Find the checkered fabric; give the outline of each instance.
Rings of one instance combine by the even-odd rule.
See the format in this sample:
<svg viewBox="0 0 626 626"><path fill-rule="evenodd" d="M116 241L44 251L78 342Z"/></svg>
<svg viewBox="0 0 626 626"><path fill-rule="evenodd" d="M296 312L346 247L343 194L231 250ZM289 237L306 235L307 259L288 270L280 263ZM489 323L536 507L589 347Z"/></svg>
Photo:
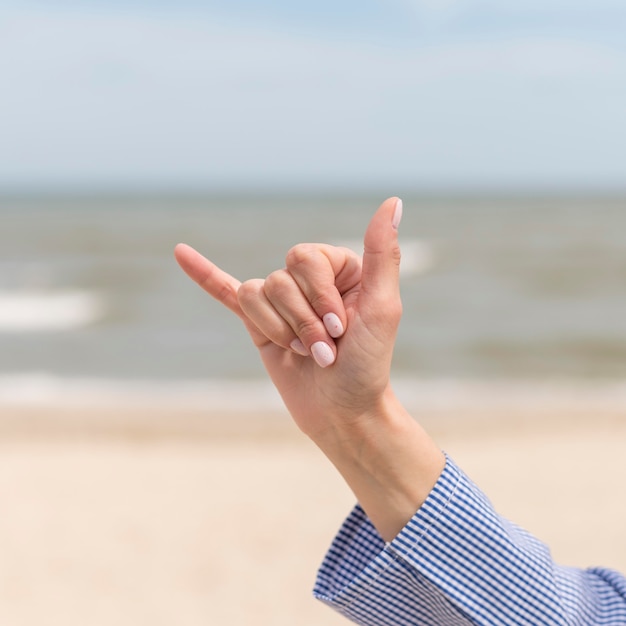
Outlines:
<svg viewBox="0 0 626 626"><path fill-rule="evenodd" d="M626 626L626 578L614 571L598 568L586 570L562 567L555 564L547 547L527 532L499 516L487 498L448 457L445 469L426 501L392 543L384 542L360 507L355 508L336 537L319 571L314 592L315 596L357 624L372 626L487 626Z"/></svg>

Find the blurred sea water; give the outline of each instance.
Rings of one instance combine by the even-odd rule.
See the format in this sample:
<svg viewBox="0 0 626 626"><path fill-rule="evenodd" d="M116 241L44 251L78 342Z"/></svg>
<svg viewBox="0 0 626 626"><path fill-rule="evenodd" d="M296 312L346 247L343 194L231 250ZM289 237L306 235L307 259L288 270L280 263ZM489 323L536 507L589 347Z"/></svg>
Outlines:
<svg viewBox="0 0 626 626"><path fill-rule="evenodd" d="M281 266L288 247L302 241L323 241L359 248L365 226L382 198L344 195L209 196L177 195L26 196L0 197L0 394L31 394L55 381L71 389L74 381L127 386L151 384L227 384L263 378L263 370L238 320L193 285L177 267L171 252L177 241L188 242L239 279L260 277ZM436 385L446 381L571 381L623 381L626 373L626 197L597 196L569 197L515 197L425 196L404 198L404 217L401 225L403 317L394 362L395 377Z"/></svg>

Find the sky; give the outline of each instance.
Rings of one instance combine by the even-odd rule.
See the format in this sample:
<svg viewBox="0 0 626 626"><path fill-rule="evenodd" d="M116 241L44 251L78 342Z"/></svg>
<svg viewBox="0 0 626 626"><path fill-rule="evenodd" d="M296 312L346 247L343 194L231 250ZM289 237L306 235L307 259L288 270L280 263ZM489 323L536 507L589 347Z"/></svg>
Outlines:
<svg viewBox="0 0 626 626"><path fill-rule="evenodd" d="M391 194L414 189L596 189L626 189L626 3L621 0L564 1L560 0L318 0L314 2L231 0L201 2L197 0L96 0L44 2L3 0L0 6L0 190L149 188L226 190L292 188L383 188Z"/></svg>

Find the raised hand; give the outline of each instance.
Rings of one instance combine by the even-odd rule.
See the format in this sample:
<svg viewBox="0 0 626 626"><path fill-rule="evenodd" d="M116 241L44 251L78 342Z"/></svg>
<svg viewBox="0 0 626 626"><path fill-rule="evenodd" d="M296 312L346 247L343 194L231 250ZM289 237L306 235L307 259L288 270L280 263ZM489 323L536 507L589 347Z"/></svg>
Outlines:
<svg viewBox="0 0 626 626"><path fill-rule="evenodd" d="M396 333L401 314L401 304L398 283L400 255L396 233L402 210L401 201L393 198L384 202L372 219L365 234L363 260L350 250L321 244L300 244L289 250L286 259L286 267L271 274L263 280L255 279L241 283L186 245L180 243L175 252L178 262L188 275L210 294L242 319L260 353L265 366L291 414L302 430L312 436L326 428L338 409L344 422L360 418L377 407L389 383L389 372Z"/></svg>
<svg viewBox="0 0 626 626"><path fill-rule="evenodd" d="M402 214L402 202L396 198L390 198L382 204L371 220L365 233L363 259L350 250L322 244L299 244L288 252L285 267L262 279L252 279L242 283L185 244L176 246L175 256L182 269L206 291L241 319L258 349L266 369L298 426L314 440L340 471L384 538L391 539L420 505L443 468L444 456L394 397L389 380L393 348L402 311L399 289L400 252L397 231Z"/></svg>

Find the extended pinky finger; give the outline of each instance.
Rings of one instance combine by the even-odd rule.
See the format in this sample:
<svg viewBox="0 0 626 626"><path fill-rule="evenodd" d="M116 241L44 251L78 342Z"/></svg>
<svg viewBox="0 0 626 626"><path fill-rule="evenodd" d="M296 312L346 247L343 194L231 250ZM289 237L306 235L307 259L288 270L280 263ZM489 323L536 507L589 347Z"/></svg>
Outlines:
<svg viewBox="0 0 626 626"><path fill-rule="evenodd" d="M186 244L181 243L176 246L174 252L177 261L186 274L208 293L239 316L241 312L237 299L237 292L241 283L237 279L225 272L194 249Z"/></svg>
<svg viewBox="0 0 626 626"><path fill-rule="evenodd" d="M241 282L221 269L190 246L181 243L176 246L174 251L175 257L180 266L191 279L214 298L238 316L244 323L255 345L260 346L267 343L267 339L256 327L240 307L237 295Z"/></svg>

